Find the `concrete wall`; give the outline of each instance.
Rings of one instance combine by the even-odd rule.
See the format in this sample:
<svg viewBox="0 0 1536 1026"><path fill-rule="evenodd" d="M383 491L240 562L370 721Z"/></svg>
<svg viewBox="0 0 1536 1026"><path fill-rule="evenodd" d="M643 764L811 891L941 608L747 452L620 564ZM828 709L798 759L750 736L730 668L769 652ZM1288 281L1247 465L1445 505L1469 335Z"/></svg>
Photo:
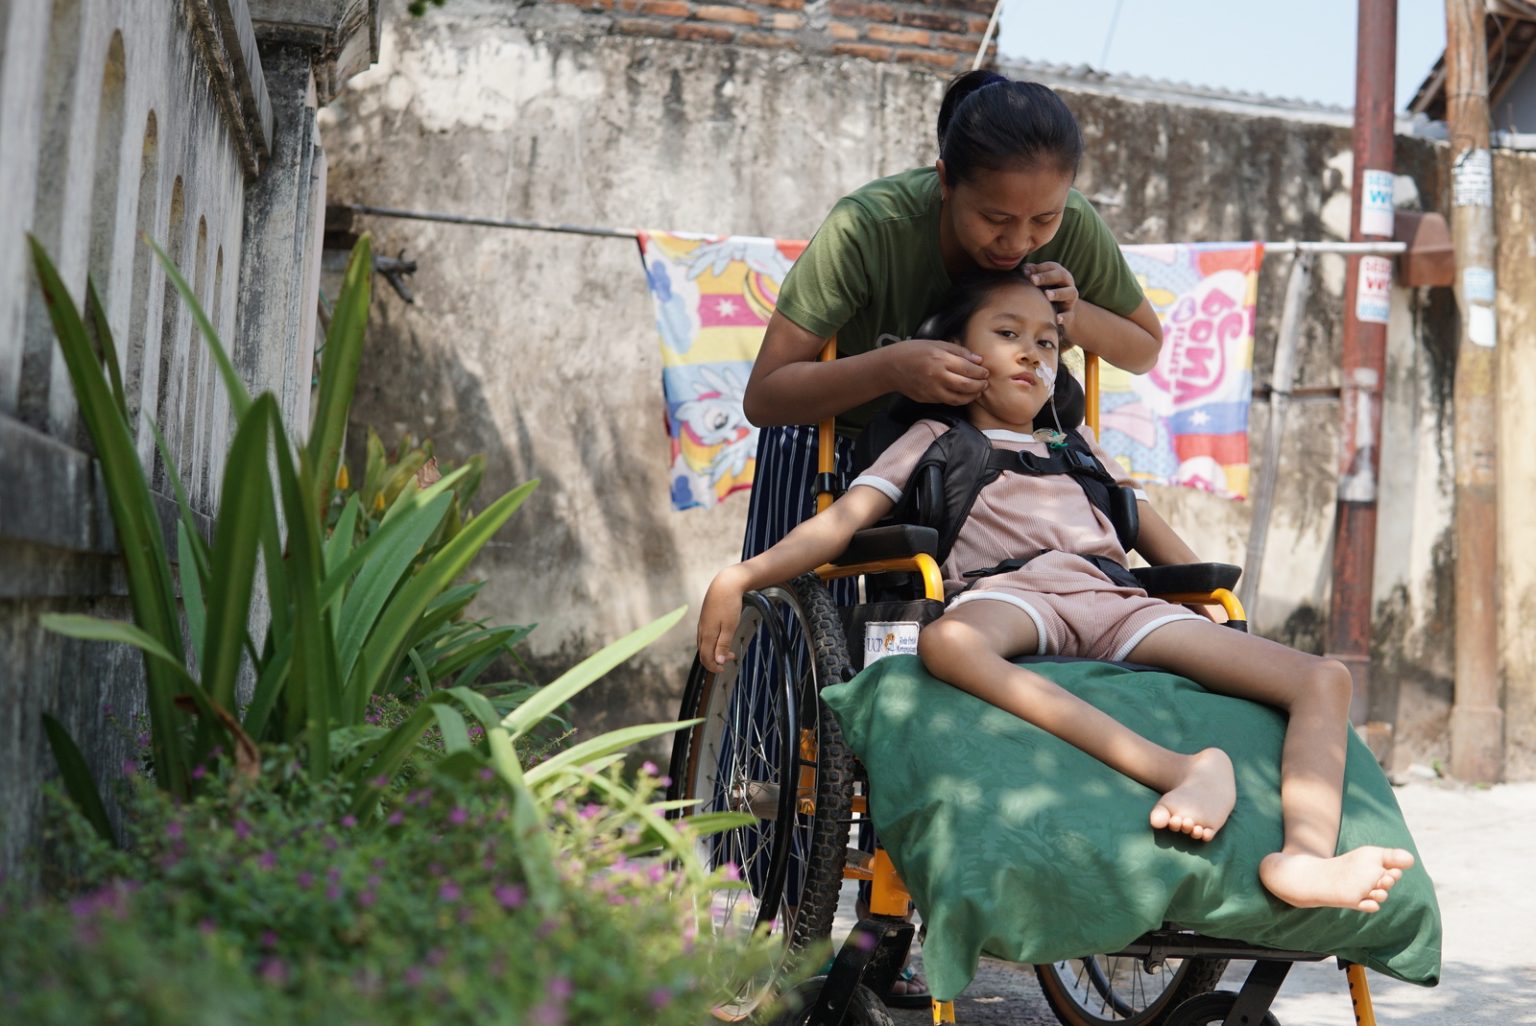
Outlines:
<svg viewBox="0 0 1536 1026"><path fill-rule="evenodd" d="M832 201L867 179L933 160L932 122L945 79L928 71L831 55L634 37L613 18L548 3L516 7L464 0L421 21L387 19L380 63L321 118L332 163L332 201L568 223L808 237ZM737 554L746 502L738 495L713 511L669 511L657 344L637 253L628 241L367 218L381 252L405 251L420 262L414 307L381 290L353 427L429 434L449 456L486 451L488 494L537 476L544 484L478 566L491 579L478 610L500 620L540 623L529 644L537 665L552 672L672 606L697 602L712 572ZM1088 136L1080 185L1125 242L1342 238L1347 232L1351 164L1347 119L1161 96L1137 99L1077 80L1056 80ZM1443 757L1451 686L1449 397L1456 318L1446 290L1395 290L1383 437L1374 716L1398 724L1397 763ZM1255 623L1262 632L1319 652L1326 636L1337 434L1342 259L1322 257L1303 333L1297 398L1280 452L1281 481ZM586 703L592 729L672 715L691 647L691 624L676 631ZM1207 558L1242 562L1251 513L1247 505L1164 488L1155 497ZM1446 210L1443 156L1428 143L1404 140L1399 149L1399 202ZM1267 384L1287 261L1272 257L1262 278L1256 384ZM1262 451L1267 405L1253 406L1253 451ZM1513 763L1530 773L1529 739ZM1509 498L1532 489L1521 471Z"/></svg>
<svg viewBox="0 0 1536 1026"><path fill-rule="evenodd" d="M100 293L118 350L140 455L166 524L175 523L169 472L155 450L152 422L166 435L170 457L205 527L216 510L230 423L228 399L190 315L142 237L157 240L180 267L253 391L273 391L300 432L308 417L325 168L314 126L316 68L329 82L359 59L345 44L359 32L369 41L378 6L365 0L301 5L305 13L346 13L353 30L260 49L252 7L270 32L287 31L281 0L38 0L0 5L0 309L0 537L0 872L11 874L37 842L42 783L54 772L40 717L50 712L71 731L103 784L120 773L145 706L140 658L122 647L77 643L42 631L37 619L49 612L81 612L123 619L130 615L109 509L34 275L23 233L37 235L79 302L89 274ZM284 284L279 296L264 286L275 279Z"/></svg>

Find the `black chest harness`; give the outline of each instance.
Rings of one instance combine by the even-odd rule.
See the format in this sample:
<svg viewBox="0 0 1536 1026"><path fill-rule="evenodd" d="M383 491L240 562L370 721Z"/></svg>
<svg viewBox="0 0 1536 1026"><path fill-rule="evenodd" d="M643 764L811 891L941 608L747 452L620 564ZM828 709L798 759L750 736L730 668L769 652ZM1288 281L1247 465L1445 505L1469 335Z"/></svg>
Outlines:
<svg viewBox="0 0 1536 1026"><path fill-rule="evenodd" d="M1140 527L1133 490L1117 483L1094 454L1085 438L1076 431L1068 431L1063 442L1051 443L1044 457L1029 452L998 449L980 430L953 413L923 409L923 415L946 423L949 429L934 440L915 465L902 496L888 520L934 527L939 535L938 563L946 561L980 491L1005 471L1033 475L1067 474L1082 488L1089 502L1112 524L1122 548L1129 552L1136 542ZM1114 560L1096 555L1078 554L1123 587L1141 587L1129 571ZM989 568L968 571L964 576L976 579L1018 569L1042 552L1017 555Z"/></svg>

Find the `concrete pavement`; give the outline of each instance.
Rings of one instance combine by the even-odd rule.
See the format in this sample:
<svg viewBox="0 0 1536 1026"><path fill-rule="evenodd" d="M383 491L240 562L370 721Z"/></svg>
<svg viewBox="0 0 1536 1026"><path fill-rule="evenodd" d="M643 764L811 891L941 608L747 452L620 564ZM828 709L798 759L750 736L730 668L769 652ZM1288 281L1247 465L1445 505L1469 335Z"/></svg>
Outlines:
<svg viewBox="0 0 1536 1026"><path fill-rule="evenodd" d="M1444 782L1414 780L1395 792L1438 894L1444 926L1442 982L1436 988L1422 988L1372 973L1370 979L1378 1023L1394 1026L1536 1026L1536 887L1527 876L1536 871L1536 782L1474 788ZM957 1026L1054 1026L1057 1022L1041 995L1030 967L985 960L976 979L956 1003ZM1344 976L1332 961L1294 966L1272 1010L1283 1026L1353 1026L1354 1020ZM932 1020L926 1010L891 1012L897 1026L925 1026ZM1244 962L1229 969L1222 988L1237 990L1249 966ZM850 897L838 919L843 931L853 925Z"/></svg>

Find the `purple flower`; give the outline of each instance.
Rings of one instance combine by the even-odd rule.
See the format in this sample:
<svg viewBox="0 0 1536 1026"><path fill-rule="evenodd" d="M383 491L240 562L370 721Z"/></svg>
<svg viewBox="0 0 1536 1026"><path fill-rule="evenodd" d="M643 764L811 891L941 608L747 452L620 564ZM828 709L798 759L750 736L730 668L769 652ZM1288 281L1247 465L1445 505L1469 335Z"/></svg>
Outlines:
<svg viewBox="0 0 1536 1026"><path fill-rule="evenodd" d="M454 825L462 825L467 822L469 817L467 810L456 805L451 811L448 818L450 823Z"/></svg>
<svg viewBox="0 0 1536 1026"><path fill-rule="evenodd" d="M206 935L214 933L217 929L217 923L211 918L204 918L199 922L198 927L199 931Z"/></svg>
<svg viewBox="0 0 1536 1026"><path fill-rule="evenodd" d="M261 868L270 870L274 868L277 860L275 852L269 850L262 853L258 859L258 863Z"/></svg>
<svg viewBox="0 0 1536 1026"><path fill-rule="evenodd" d="M373 906L376 902L376 893L371 889L365 889L358 894L358 903L360 907L369 908Z"/></svg>
<svg viewBox="0 0 1536 1026"><path fill-rule="evenodd" d="M275 986L282 986L286 984L288 974L286 965L280 958L270 957L264 960L260 968L260 975L264 981Z"/></svg>
<svg viewBox="0 0 1536 1026"><path fill-rule="evenodd" d="M313 885L314 881L313 875L308 871L300 871L295 878L296 885L303 889L307 890Z"/></svg>
<svg viewBox="0 0 1536 1026"><path fill-rule="evenodd" d="M420 985L424 977L422 970L417 966L409 966L404 973L404 980L407 985L413 987Z"/></svg>
<svg viewBox="0 0 1536 1026"><path fill-rule="evenodd" d="M578 813L581 819L588 821L595 818L602 811L601 806L594 803L587 803L582 806Z"/></svg>
<svg viewBox="0 0 1536 1026"><path fill-rule="evenodd" d="M183 835L183 830L182 825L179 821L171 820L165 824L164 833L166 838L172 840L180 839Z"/></svg>
<svg viewBox="0 0 1536 1026"><path fill-rule="evenodd" d="M339 901L342 895L341 887L338 884L332 883L327 886L325 894L327 900L333 902Z"/></svg>
<svg viewBox="0 0 1536 1026"><path fill-rule="evenodd" d="M658 767L654 762L647 760L642 764L641 771L644 775L651 776L655 776L658 771Z"/></svg>
<svg viewBox="0 0 1536 1026"><path fill-rule="evenodd" d="M503 908L510 910L520 908L525 902L525 891L524 886L500 884L494 890L494 897Z"/></svg>
<svg viewBox="0 0 1536 1026"><path fill-rule="evenodd" d="M268 929L262 933L259 939L261 946L269 949L276 947L278 940L276 933Z"/></svg>
<svg viewBox="0 0 1536 1026"><path fill-rule="evenodd" d="M196 780L200 780L205 777L207 772L205 766L202 764L198 764L193 769L191 775L192 779Z"/></svg>
<svg viewBox="0 0 1536 1026"><path fill-rule="evenodd" d="M462 893L460 888L457 883L450 880L444 882L439 889L438 895L439 901L446 903L453 903L458 901L461 897Z"/></svg>
<svg viewBox="0 0 1536 1026"><path fill-rule="evenodd" d="M551 1002L545 1002L530 1009L528 1023L532 1026L564 1026L567 1017L563 1008Z"/></svg>
<svg viewBox="0 0 1536 1026"><path fill-rule="evenodd" d="M244 820L237 820L234 826L234 831L238 839L242 841L248 839L251 834L251 827Z"/></svg>
<svg viewBox="0 0 1536 1026"><path fill-rule="evenodd" d="M398 826L402 824L404 820L404 813L397 809L388 816L385 823L389 826Z"/></svg>
<svg viewBox="0 0 1536 1026"><path fill-rule="evenodd" d="M480 779L487 782L493 780L495 776L495 773L493 769L489 767L484 767L479 772Z"/></svg>
<svg viewBox="0 0 1536 1026"><path fill-rule="evenodd" d="M356 827L358 822L355 816L347 813L340 822L340 825L345 829L350 829Z"/></svg>
<svg viewBox="0 0 1536 1026"><path fill-rule="evenodd" d="M136 761L131 759L124 759L121 764L121 771L124 776L132 776L136 775L138 769L138 765Z"/></svg>
<svg viewBox="0 0 1536 1026"><path fill-rule="evenodd" d="M424 957L424 960L428 966L435 967L439 966L445 959L446 953L442 948L434 947L428 951Z"/></svg>
<svg viewBox="0 0 1536 1026"><path fill-rule="evenodd" d="M389 776L385 774L381 774L373 779L372 784L374 788L382 790L388 787L390 782Z"/></svg>
<svg viewBox="0 0 1536 1026"><path fill-rule="evenodd" d="M655 1009L659 1010L664 1008L672 1001L672 993L668 988L662 987L657 987L650 992L649 999L650 1005Z"/></svg>
<svg viewBox="0 0 1536 1026"><path fill-rule="evenodd" d="M573 992L573 986L569 978L556 976L550 980L547 987L547 991L551 999L563 1002L569 999Z"/></svg>

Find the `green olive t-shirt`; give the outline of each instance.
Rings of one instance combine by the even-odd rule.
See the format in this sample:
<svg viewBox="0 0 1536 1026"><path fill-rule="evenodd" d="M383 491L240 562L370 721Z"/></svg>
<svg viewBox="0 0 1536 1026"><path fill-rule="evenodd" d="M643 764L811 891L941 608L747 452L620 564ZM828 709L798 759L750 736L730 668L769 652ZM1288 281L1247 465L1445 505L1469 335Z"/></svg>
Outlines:
<svg viewBox="0 0 1536 1026"><path fill-rule="evenodd" d="M939 243L940 187L935 167L922 167L873 181L838 201L783 282L776 308L792 322L822 338L837 335L839 355L852 355L873 349L883 334L906 339L943 299L953 283L942 265ZM1144 295L1111 233L1086 199L1073 188L1069 193L1059 230L1051 242L1028 256L1028 262L1058 262L1072 273L1082 299L1125 317L1140 306ZM857 431L885 402L878 400L842 414L837 421L840 432Z"/></svg>

